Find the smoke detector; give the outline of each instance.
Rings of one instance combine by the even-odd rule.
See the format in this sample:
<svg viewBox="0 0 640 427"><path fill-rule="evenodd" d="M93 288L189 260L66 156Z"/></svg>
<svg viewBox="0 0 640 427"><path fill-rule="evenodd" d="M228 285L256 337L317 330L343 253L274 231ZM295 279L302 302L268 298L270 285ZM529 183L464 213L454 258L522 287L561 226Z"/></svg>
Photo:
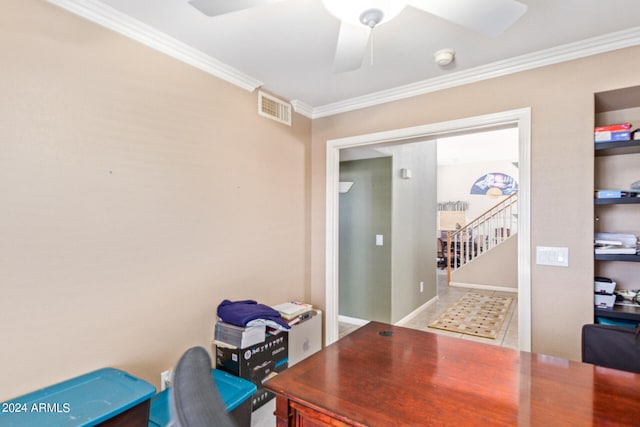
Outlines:
<svg viewBox="0 0 640 427"><path fill-rule="evenodd" d="M434 53L435 62L440 66L445 66L450 64L453 60L455 56L455 51L452 49L450 49L446 48L448 49L441 49Z"/></svg>

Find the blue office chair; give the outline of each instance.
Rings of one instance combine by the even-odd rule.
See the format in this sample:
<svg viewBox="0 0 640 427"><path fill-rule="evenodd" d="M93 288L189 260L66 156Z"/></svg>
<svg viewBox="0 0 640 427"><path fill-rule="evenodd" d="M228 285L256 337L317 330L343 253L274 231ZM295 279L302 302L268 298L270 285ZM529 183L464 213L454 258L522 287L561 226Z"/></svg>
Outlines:
<svg viewBox="0 0 640 427"><path fill-rule="evenodd" d="M186 351L180 359L175 369L170 397L172 412L172 419L169 425L173 427L238 427L227 411L224 403L215 385L211 372L211 360L207 351L202 347L193 347Z"/></svg>

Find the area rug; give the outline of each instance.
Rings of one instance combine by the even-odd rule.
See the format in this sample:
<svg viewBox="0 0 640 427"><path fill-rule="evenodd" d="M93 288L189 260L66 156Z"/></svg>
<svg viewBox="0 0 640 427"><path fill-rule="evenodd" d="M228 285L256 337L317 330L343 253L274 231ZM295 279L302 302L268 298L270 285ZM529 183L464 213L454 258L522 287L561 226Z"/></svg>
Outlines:
<svg viewBox="0 0 640 427"><path fill-rule="evenodd" d="M428 327L438 329L492 339L496 339L498 333L504 321L513 298L509 297L493 296L476 292L467 292L460 300L450 307L437 319L429 324Z"/></svg>

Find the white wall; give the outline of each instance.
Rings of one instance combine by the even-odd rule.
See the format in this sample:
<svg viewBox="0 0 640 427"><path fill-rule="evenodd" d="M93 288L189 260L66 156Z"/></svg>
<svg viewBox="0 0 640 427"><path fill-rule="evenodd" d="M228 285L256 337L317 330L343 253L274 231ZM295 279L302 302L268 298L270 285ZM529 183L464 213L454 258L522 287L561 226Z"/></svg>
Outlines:
<svg viewBox="0 0 640 427"><path fill-rule="evenodd" d="M498 172L509 175L518 180L518 169L509 161L488 161L480 163L468 163L453 165L442 165L438 167L438 194L437 192L438 203L450 201L467 201L469 205L466 215L467 224L468 223L507 197L508 196L501 196L494 198L484 195L480 195L470 194L471 187L478 178L488 173Z"/></svg>

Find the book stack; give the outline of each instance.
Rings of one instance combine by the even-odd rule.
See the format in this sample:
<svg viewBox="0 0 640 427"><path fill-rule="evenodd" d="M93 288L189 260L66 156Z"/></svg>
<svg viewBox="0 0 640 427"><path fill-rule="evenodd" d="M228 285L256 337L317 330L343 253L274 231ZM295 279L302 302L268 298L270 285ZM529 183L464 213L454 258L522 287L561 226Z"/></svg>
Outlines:
<svg viewBox="0 0 640 427"><path fill-rule="evenodd" d="M266 327L264 324L244 327L237 326L232 324L221 321L218 321L215 326L215 336L216 344L221 344L228 347L234 347L242 349L264 342L266 335Z"/></svg>
<svg viewBox="0 0 640 427"><path fill-rule="evenodd" d="M630 190L595 190L595 197L599 199L618 198L629 198L640 197L640 190L636 189L632 189Z"/></svg>
<svg viewBox="0 0 640 427"><path fill-rule="evenodd" d="M295 324L308 319L313 315L313 306L310 304L294 301L280 304L272 307L280 313L281 317L287 321L291 325Z"/></svg>
<svg viewBox="0 0 640 427"><path fill-rule="evenodd" d="M594 287L594 305L601 308L612 308L615 302L616 298L614 291L617 283L609 278L596 276L594 282L595 286Z"/></svg>
<svg viewBox="0 0 640 427"><path fill-rule="evenodd" d="M609 233L595 233L594 246L595 254L624 254L635 255L638 250L638 240L637 236L631 234Z"/></svg>
<svg viewBox="0 0 640 427"><path fill-rule="evenodd" d="M594 128L594 143L600 143L618 141L627 141L631 139L631 123L621 123L612 125L597 127Z"/></svg>

